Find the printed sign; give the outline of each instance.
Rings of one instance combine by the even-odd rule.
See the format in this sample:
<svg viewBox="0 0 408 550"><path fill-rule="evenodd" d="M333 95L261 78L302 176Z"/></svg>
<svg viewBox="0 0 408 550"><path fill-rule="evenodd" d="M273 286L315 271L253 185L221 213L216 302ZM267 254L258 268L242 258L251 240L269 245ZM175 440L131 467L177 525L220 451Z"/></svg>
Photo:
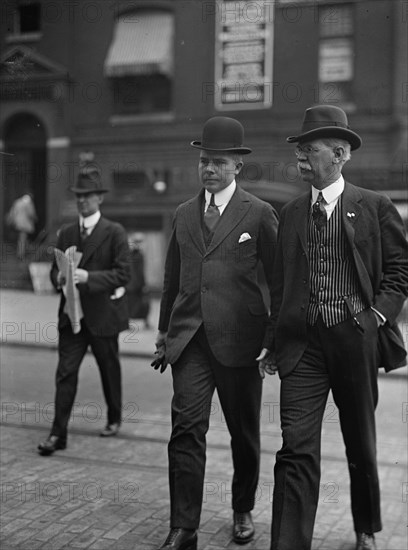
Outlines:
<svg viewBox="0 0 408 550"><path fill-rule="evenodd" d="M267 0L255 1L243 0L239 1L217 0L216 20L215 71L214 95L216 108L221 110L266 108L272 105L273 21L273 10L274 4Z"/></svg>

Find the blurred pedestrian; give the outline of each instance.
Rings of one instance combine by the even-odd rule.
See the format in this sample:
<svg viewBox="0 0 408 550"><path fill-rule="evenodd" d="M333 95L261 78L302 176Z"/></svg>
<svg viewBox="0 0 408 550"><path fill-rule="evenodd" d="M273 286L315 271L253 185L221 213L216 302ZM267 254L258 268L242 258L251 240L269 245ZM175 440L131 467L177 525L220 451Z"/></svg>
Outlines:
<svg viewBox="0 0 408 550"><path fill-rule="evenodd" d="M205 123L201 142L195 141L190 145L201 150L198 170L202 188L199 194L179 207L175 214L173 230L167 254L157 342L157 359L151 364L162 372L171 363L174 393L172 403L172 432L168 448L170 492L170 532L161 549L192 550L197 549L197 533L201 513L206 456L206 435L208 428L213 394L216 388L230 435L234 470L232 484L233 540L239 544L249 543L254 537L255 531L251 513L254 506L259 474L260 440L260 411L262 384L257 358L261 361L265 353L262 349L268 316L257 277L257 267L261 261L268 283L271 277L278 222L277 215L271 206L243 190L234 180L243 168L242 156L250 153L251 149L243 145L244 129L237 120L227 117L213 117Z"/></svg>
<svg viewBox="0 0 408 550"><path fill-rule="evenodd" d="M28 236L34 233L37 220L37 215L32 195L27 193L15 200L7 216L7 224L14 229L18 233L17 244L17 252L16 254L19 259L24 260L26 255Z"/></svg>
<svg viewBox="0 0 408 550"><path fill-rule="evenodd" d="M149 296L146 288L145 275L145 265L144 256L142 248L144 240L143 234L138 232L129 235L128 240L130 251L130 255L131 277L130 281L126 287L128 297L129 311L129 319L143 319L145 328L149 328L148 316L150 309Z"/></svg>
<svg viewBox="0 0 408 550"><path fill-rule="evenodd" d="M41 455L51 455L55 450L66 448L68 424L76 394L79 368L87 350L90 345L99 368L104 395L107 405L107 423L100 435L106 437L116 435L120 429L122 405L121 370L118 351L118 334L128 328L128 306L124 288L130 278L129 252L126 232L122 226L101 216L100 207L106 190L102 186L100 173L94 168L84 168L79 175L76 186L70 188L76 197L79 218L76 222L63 226L59 233L56 247L64 252L70 247L75 245L82 256L74 275L74 281L79 291L83 317L79 331L74 331L69 318L65 311L66 299L62 291L59 312L59 341L58 345L59 359L56 375L55 409L54 418L49 438L38 446ZM51 272L51 279L56 289L61 290L65 282L54 261Z"/></svg>
<svg viewBox="0 0 408 550"><path fill-rule="evenodd" d="M389 369L401 366L405 355L401 342L396 345L398 353L394 358L384 347L382 358L378 353L378 344L390 333L389 345L399 337L395 321L408 293L408 248L402 221L396 209L386 196L354 185L344 180L342 170L354 150L361 146L361 138L350 129L345 112L337 106L323 105L306 109L301 134L287 138L289 143L298 143L295 151L301 176L308 188L306 192L282 208L272 294L272 324L275 338L266 346L272 351L273 366L265 365L266 372L273 374L277 368L281 379L280 412L283 444L276 456L271 550L310 550L319 495L321 431L328 393L331 389L337 407L347 456L350 480L352 517L357 540L355 550L375 550L375 533L381 530L380 493L376 457L375 411L378 399L377 375L380 364Z"/></svg>

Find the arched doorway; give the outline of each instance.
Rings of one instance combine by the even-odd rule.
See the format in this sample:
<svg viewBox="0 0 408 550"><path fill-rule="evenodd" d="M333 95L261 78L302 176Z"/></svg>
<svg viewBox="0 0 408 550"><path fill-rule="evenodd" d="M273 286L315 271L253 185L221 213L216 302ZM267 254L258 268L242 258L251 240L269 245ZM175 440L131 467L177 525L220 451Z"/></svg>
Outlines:
<svg viewBox="0 0 408 550"><path fill-rule="evenodd" d="M31 238L34 239L38 238L44 233L47 219L47 173L46 132L43 124L37 117L28 113L20 113L10 118L5 125L3 136L5 151L12 154L3 157L3 220L6 220L6 216L14 201L27 193L31 194L35 205L37 216L35 231ZM4 240L13 242L14 236L7 225L4 229Z"/></svg>

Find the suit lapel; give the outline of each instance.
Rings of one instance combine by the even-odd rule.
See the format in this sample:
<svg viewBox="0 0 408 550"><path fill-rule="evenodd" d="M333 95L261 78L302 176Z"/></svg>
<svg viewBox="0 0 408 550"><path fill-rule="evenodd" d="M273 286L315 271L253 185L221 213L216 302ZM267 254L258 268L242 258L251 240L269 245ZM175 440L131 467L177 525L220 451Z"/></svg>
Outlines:
<svg viewBox="0 0 408 550"><path fill-rule="evenodd" d="M311 197L309 192L299 197L294 206L295 210L296 210L293 221L297 232L299 236L302 247L307 256L308 255L307 236L307 231Z"/></svg>
<svg viewBox="0 0 408 550"><path fill-rule="evenodd" d="M205 246L203 233L202 228L202 214L201 210L203 209L204 201L203 194L204 196L204 189L202 189L200 193L195 197L191 200L186 210L186 221L187 227L191 237L192 241L202 254L205 252Z"/></svg>
<svg viewBox="0 0 408 550"><path fill-rule="evenodd" d="M355 243L356 228L363 220L363 197L357 188L346 182L342 198L342 222L344 230L352 252L356 267L360 280L362 291L371 301L372 297L372 284L368 273L363 261L356 248Z"/></svg>
<svg viewBox="0 0 408 550"><path fill-rule="evenodd" d="M249 199L245 195L241 189L237 186L233 196L224 211L216 228L211 242L207 249L206 254L211 253L233 230L247 213L252 205Z"/></svg>
<svg viewBox="0 0 408 550"><path fill-rule="evenodd" d="M342 198L342 221L349 243L354 247L355 229L355 225L359 218L362 209L360 203L362 197L360 193L357 189L346 182Z"/></svg>
<svg viewBox="0 0 408 550"><path fill-rule="evenodd" d="M96 225L91 234L87 237L82 246L83 250L83 255L79 265L82 268L88 262L91 257L98 249L109 234L109 223L102 216L99 221Z"/></svg>
<svg viewBox="0 0 408 550"><path fill-rule="evenodd" d="M79 224L78 222L74 224L73 224L68 227L67 228L66 236L65 238L67 243L71 243L65 248L75 245L79 246L81 241L80 240L80 233Z"/></svg>

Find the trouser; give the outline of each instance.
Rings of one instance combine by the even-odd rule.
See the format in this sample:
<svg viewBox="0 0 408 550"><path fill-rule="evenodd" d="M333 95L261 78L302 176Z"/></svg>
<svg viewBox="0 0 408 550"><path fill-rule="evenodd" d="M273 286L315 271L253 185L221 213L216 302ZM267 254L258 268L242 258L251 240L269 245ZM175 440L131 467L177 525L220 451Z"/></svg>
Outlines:
<svg viewBox="0 0 408 550"><path fill-rule="evenodd" d="M67 438L67 428L77 390L78 374L81 363L89 346L90 346L98 365L102 382L103 391L107 406L107 424L121 422L122 401L121 380L121 372L118 351L118 335L103 337L93 335L82 322L81 332L73 334L71 327L65 327L60 331L58 348L59 354L59 360L56 373L55 411L51 434L56 435L63 439Z"/></svg>
<svg viewBox="0 0 408 550"><path fill-rule="evenodd" d="M172 368L174 394L172 402L172 433L168 447L170 496L171 502L171 527L180 527L188 529L197 529L199 525L203 496L206 455L206 435L209 425L212 397L216 387L225 420L231 437L231 445L234 470L232 484L232 507L235 512L246 512L253 509L259 474L260 442L260 410L262 387L262 381L256 367L226 367L217 362L210 350L204 331L201 327ZM221 498L221 487L219 487L219 498Z"/></svg>
<svg viewBox="0 0 408 550"><path fill-rule="evenodd" d="M316 325L308 328L308 345L301 359L293 371L281 380L281 421L283 444L276 457L271 550L310 550L320 486L320 455L322 422L329 390L339 411L340 426L344 440L349 469L352 513L355 531L372 533L381 530L380 497L376 458L375 408L378 400L377 371L377 325L374 312L370 308L358 314L358 319L364 331L359 330L352 318L328 329L319 317Z"/></svg>

